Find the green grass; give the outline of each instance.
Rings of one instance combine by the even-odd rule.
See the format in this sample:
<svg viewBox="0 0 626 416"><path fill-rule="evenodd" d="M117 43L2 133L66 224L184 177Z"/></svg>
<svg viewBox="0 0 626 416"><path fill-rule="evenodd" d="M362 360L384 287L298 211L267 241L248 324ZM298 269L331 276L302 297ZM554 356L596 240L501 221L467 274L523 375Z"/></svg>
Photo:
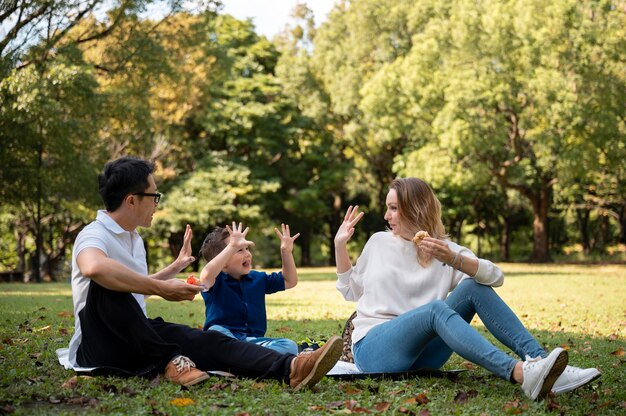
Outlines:
<svg viewBox="0 0 626 416"><path fill-rule="evenodd" d="M378 414L378 408L390 413L446 415L451 414L571 414L626 414L626 342L626 265L603 266L502 264L506 276L505 285L497 290L542 344L549 349L564 345L569 351L571 364L579 366L596 366L603 372L602 377L587 387L537 403L527 401L517 386L497 378L454 355L445 368L470 368L456 379L426 378L396 381L379 381L369 380L350 382L325 379L312 391L295 392L275 381L212 378L206 383L187 389L162 381L108 377L82 378L72 387L62 387L74 374L61 368L56 359L55 349L67 346L73 330L71 291L68 283L34 284L0 284L0 413L29 414L68 414L85 413L174 415L179 414L322 414L370 412ZM344 301L335 289L333 269L301 269L301 282L295 289L268 297L269 336L288 337L298 341L305 338L324 339L333 334L339 334L354 305ZM194 302L173 303L158 299L147 300L150 316L162 316L167 320L198 326L203 323L203 302L198 296ZM484 333L479 320L473 323Z"/></svg>

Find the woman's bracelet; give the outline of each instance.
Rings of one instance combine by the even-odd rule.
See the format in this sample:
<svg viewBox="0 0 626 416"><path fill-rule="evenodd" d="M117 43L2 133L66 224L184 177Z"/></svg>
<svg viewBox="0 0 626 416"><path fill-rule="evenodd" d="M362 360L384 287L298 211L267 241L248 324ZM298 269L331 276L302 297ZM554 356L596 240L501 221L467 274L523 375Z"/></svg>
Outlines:
<svg viewBox="0 0 626 416"><path fill-rule="evenodd" d="M460 270L462 273L463 271L463 267L464 257L462 254L460 257L460 267L457 269Z"/></svg>
<svg viewBox="0 0 626 416"><path fill-rule="evenodd" d="M453 259L451 263L448 264L449 266L454 267L454 265L456 262L458 258L459 254L460 253L456 252Z"/></svg>

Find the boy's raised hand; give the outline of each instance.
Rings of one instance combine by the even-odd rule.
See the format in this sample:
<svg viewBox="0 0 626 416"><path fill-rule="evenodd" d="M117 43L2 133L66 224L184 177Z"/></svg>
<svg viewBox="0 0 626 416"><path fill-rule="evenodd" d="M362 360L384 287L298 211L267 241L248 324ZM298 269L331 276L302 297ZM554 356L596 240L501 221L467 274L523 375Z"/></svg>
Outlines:
<svg viewBox="0 0 626 416"><path fill-rule="evenodd" d="M276 228L274 229L281 241L281 245L280 247L281 251L286 250L290 252L293 250L294 242L300 235L300 233L298 233L293 236L290 235L290 230L289 225L281 224L282 233Z"/></svg>
<svg viewBox="0 0 626 416"><path fill-rule="evenodd" d="M230 236L228 244L238 249L242 249L250 246L254 246L255 244L253 241L246 240L246 236L249 231L249 227L246 227L244 231L241 221L238 226L234 220L232 223L232 228L227 225L226 224L226 228Z"/></svg>

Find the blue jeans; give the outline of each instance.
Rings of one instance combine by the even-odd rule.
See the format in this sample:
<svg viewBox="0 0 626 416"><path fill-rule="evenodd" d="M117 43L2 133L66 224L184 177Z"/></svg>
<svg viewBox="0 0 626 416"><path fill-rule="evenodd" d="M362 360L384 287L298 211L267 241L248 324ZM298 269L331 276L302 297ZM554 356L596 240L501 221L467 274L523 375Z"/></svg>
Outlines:
<svg viewBox="0 0 626 416"><path fill-rule="evenodd" d="M523 360L526 354L532 357L546 357L546 353L511 310L491 287L478 284L472 279L466 279L455 288L445 301L434 301L403 314L371 329L366 336L357 342L353 347L355 363L360 370L366 372L379 372L404 371L422 368L439 368L444 365L453 352L504 379L509 380L517 360L498 349L481 335L469 324L476 313L491 334L513 351Z"/></svg>
<svg viewBox="0 0 626 416"><path fill-rule="evenodd" d="M262 346L273 350L283 354L287 353L297 355L298 353L298 345L292 340L285 338L252 337L246 337L241 340ZM237 338L231 331L226 328L219 325L213 325L207 329L217 331L218 331L233 338Z"/></svg>

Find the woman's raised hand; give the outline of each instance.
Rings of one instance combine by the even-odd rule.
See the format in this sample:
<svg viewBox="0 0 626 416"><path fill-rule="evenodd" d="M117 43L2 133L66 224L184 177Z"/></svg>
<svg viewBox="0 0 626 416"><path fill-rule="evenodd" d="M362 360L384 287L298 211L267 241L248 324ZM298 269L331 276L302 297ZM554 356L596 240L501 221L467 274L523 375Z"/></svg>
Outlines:
<svg viewBox="0 0 626 416"><path fill-rule="evenodd" d="M226 228L230 236L229 241L229 245L233 246L239 249L242 249L250 246L254 246L255 244L253 241L246 240L246 236L249 231L249 227L246 227L244 231L241 221L238 225L234 220L232 223L232 228L227 225L226 224Z"/></svg>
<svg viewBox="0 0 626 416"><path fill-rule="evenodd" d="M363 216L364 212L358 212L359 205L355 206L349 206L344 217L344 219L336 234L334 239L335 245L345 245L353 235L355 228L355 226L360 220Z"/></svg>

